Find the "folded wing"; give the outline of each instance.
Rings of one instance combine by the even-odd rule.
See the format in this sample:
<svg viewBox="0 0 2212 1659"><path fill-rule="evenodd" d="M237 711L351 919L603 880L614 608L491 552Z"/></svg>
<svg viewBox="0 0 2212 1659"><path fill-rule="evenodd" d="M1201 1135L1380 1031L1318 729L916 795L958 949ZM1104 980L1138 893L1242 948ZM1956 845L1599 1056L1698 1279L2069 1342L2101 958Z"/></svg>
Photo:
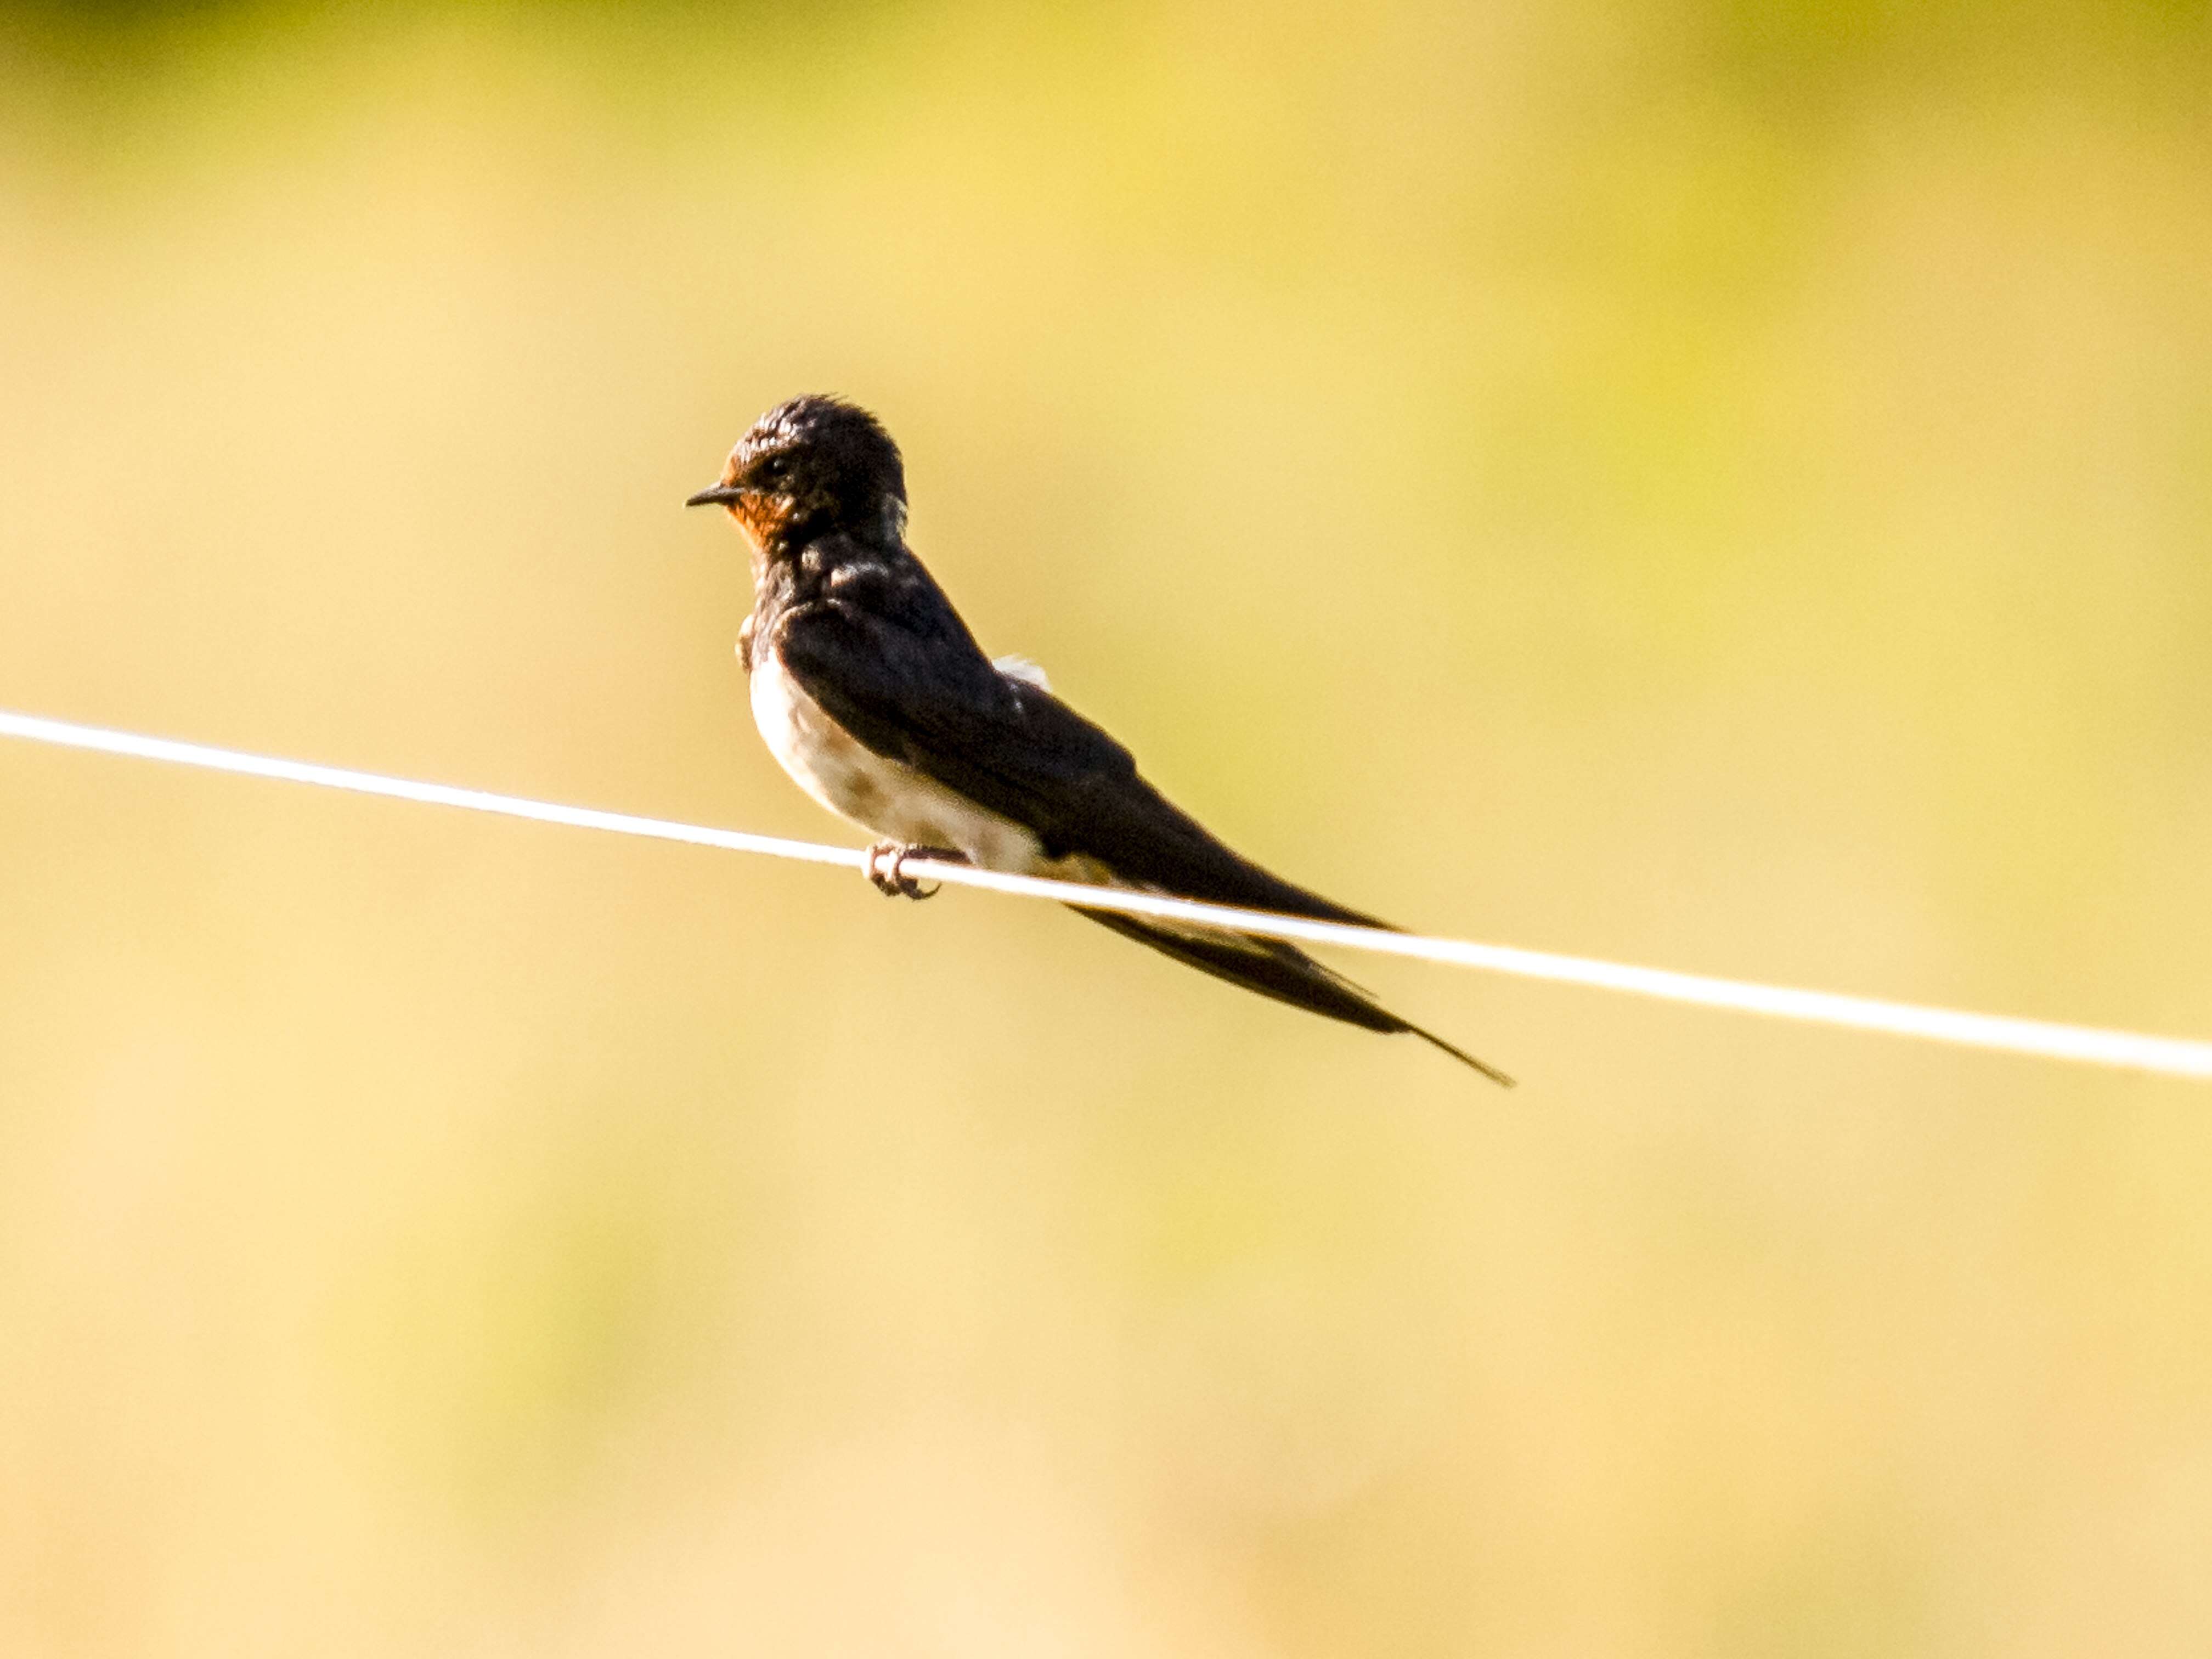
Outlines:
<svg viewBox="0 0 2212 1659"><path fill-rule="evenodd" d="M951 605L918 567L909 574L879 570L875 583L789 608L775 623L774 646L787 672L822 708L873 752L897 760L1036 834L1049 857L1083 855L1105 865L1121 882L1190 898L1358 926L1388 926L1283 880L1229 848L1141 777L1128 750L1029 677L1004 672L985 657ZM1371 1030L1413 1034L1508 1087L1512 1079L1450 1043L1389 1012L1365 991L1286 942L1077 907L1078 913L1194 968L1268 997Z"/></svg>

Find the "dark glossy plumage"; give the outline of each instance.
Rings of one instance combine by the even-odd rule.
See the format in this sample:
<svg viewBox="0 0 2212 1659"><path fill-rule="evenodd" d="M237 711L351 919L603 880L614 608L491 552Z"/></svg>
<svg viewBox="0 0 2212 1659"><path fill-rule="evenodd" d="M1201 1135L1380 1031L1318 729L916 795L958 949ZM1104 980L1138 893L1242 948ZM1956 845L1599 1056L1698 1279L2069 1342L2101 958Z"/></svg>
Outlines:
<svg viewBox="0 0 2212 1659"><path fill-rule="evenodd" d="M1003 673L982 651L946 596L903 543L904 479L896 446L866 412L828 399L799 399L769 412L734 450L723 486L700 497L729 504L755 542L757 592L747 635L750 662L771 650L788 678L867 751L896 761L1033 833L1048 859L1083 858L1118 881L1191 898L1355 925L1386 926L1280 878L1234 852L1139 775L1129 750L1046 690ZM1503 1084L1510 1079L1380 1006L1367 993L1286 942L1218 931L1198 931L1076 906L1079 913L1195 968L1277 1000L1375 1031L1413 1033Z"/></svg>

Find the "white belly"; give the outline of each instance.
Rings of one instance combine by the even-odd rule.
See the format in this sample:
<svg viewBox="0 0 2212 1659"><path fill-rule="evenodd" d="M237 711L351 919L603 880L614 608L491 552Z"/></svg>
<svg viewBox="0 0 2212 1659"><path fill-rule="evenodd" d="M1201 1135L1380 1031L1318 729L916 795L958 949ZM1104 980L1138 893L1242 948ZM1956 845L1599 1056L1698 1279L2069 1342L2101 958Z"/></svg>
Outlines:
<svg viewBox="0 0 2212 1659"><path fill-rule="evenodd" d="M878 756L848 734L786 673L772 650L757 650L750 678L750 701L756 724L777 761L809 795L829 810L879 836L915 845L953 848L985 868L1024 874L1062 873L1072 860L1048 861L1034 833L975 804L902 763Z"/></svg>

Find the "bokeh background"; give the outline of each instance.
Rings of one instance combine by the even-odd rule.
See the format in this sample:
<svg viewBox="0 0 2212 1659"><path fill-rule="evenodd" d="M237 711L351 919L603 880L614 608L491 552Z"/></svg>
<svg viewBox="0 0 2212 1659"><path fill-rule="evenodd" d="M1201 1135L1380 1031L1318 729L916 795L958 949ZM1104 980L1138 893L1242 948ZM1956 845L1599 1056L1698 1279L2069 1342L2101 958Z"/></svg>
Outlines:
<svg viewBox="0 0 2212 1659"><path fill-rule="evenodd" d="M8 6L0 19L0 704L240 747L806 837L844 836L777 774L750 730L731 646L750 591L727 527L678 506L760 408L810 388L868 402L906 445L917 544L992 650L1024 652L1235 843L1323 890L1425 929L1724 974L2174 1033L2212 1033L2212 23L2184 0L1503 0L1498 4L532 4ZM2212 1640L2212 1095L2188 1085L1822 1032L1388 963L1345 965L1525 1080L1506 1097L1421 1048L1326 1026L1198 978L1048 908L963 894L893 908L848 875L10 745L0 750L0 1650L14 1655L2202 1655Z"/></svg>

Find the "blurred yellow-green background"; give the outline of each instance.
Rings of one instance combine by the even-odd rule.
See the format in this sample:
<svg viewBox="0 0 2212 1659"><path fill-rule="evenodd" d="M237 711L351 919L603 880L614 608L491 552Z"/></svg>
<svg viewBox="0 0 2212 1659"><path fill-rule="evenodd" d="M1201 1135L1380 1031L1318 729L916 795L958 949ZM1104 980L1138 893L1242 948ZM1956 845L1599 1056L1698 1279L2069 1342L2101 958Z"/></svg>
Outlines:
<svg viewBox="0 0 2212 1659"><path fill-rule="evenodd" d="M990 649L1031 654L1173 794L1246 850L1344 901L1435 931L1719 973L2140 1029L2212 1034L2212 21L2187 0L1565 0L1555 4L529 4L7 6L0 36L0 706L408 775L814 838L844 836L777 773L751 732L731 644L750 596L734 537L678 504L763 406L831 389L878 409L907 448L915 540ZM1525 1081L1504 1097L1437 1057L1242 997L1045 907L965 894L890 908L848 875L11 745L0 748L0 1649L12 1655L1682 1656L2203 1654L2212 1639L2212 1096L2200 1087L1833 1034L1387 963L1345 965Z"/></svg>

